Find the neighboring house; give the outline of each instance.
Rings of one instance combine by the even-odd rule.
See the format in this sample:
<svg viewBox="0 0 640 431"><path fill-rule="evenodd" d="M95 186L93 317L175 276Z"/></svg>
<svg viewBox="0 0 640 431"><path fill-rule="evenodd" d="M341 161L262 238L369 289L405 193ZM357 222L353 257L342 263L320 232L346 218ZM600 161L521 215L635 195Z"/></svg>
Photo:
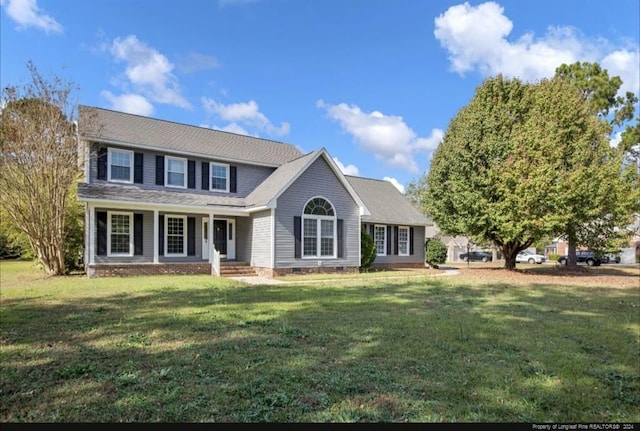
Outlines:
<svg viewBox="0 0 640 431"><path fill-rule="evenodd" d="M627 264L640 263L640 213L634 213L631 218L631 222L623 228L616 228L615 231L624 231L627 246L620 249L620 263ZM551 244L545 246L544 253L548 258L550 254L565 255L568 253L568 242L562 238L555 238ZM588 249L588 247L578 247L578 249Z"/></svg>
<svg viewBox="0 0 640 431"><path fill-rule="evenodd" d="M476 251L476 247L471 247L471 243L467 237L457 236L453 237L449 236L445 236L439 239L447 246L447 261L453 262L457 261L461 261L460 255L469 251Z"/></svg>
<svg viewBox="0 0 640 431"><path fill-rule="evenodd" d="M424 234L427 221L389 182L344 176L324 147L305 155L293 145L87 106L79 106L80 148L84 166L84 182L78 186L78 197L86 205L85 228L85 264L87 276L150 274L166 273L185 274L197 273L223 275L226 268L247 267L251 273L272 276L301 272L330 271L357 272L360 264L360 228L372 229L378 250L377 264L388 266L424 266Z"/></svg>

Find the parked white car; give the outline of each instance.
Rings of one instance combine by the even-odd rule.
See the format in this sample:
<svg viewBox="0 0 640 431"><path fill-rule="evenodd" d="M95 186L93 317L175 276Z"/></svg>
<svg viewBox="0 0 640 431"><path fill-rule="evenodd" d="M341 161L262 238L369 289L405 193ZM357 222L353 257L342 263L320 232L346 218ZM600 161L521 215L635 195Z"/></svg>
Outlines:
<svg viewBox="0 0 640 431"><path fill-rule="evenodd" d="M537 254L529 250L525 250L517 254L516 259L516 263L520 263L541 264L546 261L546 257L543 255Z"/></svg>

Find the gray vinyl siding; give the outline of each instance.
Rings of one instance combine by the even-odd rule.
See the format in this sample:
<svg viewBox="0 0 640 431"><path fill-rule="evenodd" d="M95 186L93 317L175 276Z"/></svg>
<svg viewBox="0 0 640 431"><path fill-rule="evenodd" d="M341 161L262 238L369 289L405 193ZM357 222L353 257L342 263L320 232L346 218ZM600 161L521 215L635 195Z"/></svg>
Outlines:
<svg viewBox="0 0 640 431"><path fill-rule="evenodd" d="M253 222L252 218L238 217L236 220L236 260L242 262L250 262L252 250L252 234Z"/></svg>
<svg viewBox="0 0 640 431"><path fill-rule="evenodd" d="M272 234L272 221L271 210L266 210L253 214L252 219L251 241L252 245L250 261L251 265L255 266L271 268L272 266L271 254Z"/></svg>
<svg viewBox="0 0 640 431"><path fill-rule="evenodd" d="M276 220L276 255L275 266L279 268L302 267L317 267L319 259L323 266L334 267L347 267L360 266L360 239L359 232L360 222L358 206L349 193L341 183L323 158L319 158L277 199ZM343 219L344 251L343 258L333 258L295 259L294 216L301 216L305 205L308 200L316 196L326 198L334 207L337 219Z"/></svg>
<svg viewBox="0 0 640 431"><path fill-rule="evenodd" d="M391 245L392 253L385 255L377 255L374 264L419 263L425 263L425 226L414 226L400 225L414 228L413 229L413 254L406 256L395 255L393 245L395 240L394 236L394 229L391 230L391 237L387 237L387 242L391 241ZM386 225L379 223L372 223L368 224L363 224L363 228L369 233L369 225L371 224L380 226L381 225L394 227L399 225Z"/></svg>
<svg viewBox="0 0 640 431"><path fill-rule="evenodd" d="M155 181L156 165L156 156L159 155L178 157L182 157L172 154L168 154L157 152L134 150L143 154L143 184L134 184L137 186L152 190L169 190L177 192L182 192L212 194L218 195L219 194L237 197L246 197L273 172L273 168L264 167L245 164L229 164L237 167L237 174L236 193L228 193L202 190L202 161L225 163L211 159L199 159L190 157L185 159L195 161L195 189L168 187L156 185ZM97 180L97 144L93 144L90 160L90 183L105 182L102 180ZM109 145L113 148L129 149L131 148L119 147Z"/></svg>
<svg viewBox="0 0 640 431"><path fill-rule="evenodd" d="M108 212L113 211L118 212L139 213L143 214L143 255L121 256L95 255L95 263L153 263L154 231L153 223L154 221L153 211L140 211L133 209L123 209L112 210L108 208L96 208L96 212ZM160 215L184 215L195 218L195 256L173 257L159 256L159 262L163 263L194 262L202 262L202 215L183 214L174 212L160 212ZM97 242L97 223L94 222L94 236ZM94 251L97 253L97 244Z"/></svg>

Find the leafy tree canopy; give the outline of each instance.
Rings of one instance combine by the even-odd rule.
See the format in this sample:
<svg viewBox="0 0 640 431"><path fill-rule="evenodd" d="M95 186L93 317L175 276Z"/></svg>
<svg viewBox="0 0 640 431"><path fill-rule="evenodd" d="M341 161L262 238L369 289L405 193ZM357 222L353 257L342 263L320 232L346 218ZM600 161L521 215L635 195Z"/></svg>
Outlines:
<svg viewBox="0 0 640 431"><path fill-rule="evenodd" d="M515 254L547 235L553 236L565 230L568 225L586 223L616 209L624 189L620 179L620 159L607 143L607 127L592 114L591 108L575 87L565 80L555 79L527 85L517 79L509 80L499 76L487 79L477 90L472 100L452 120L442 142L435 152L428 175L423 201L425 211L446 234L481 238L492 242L501 249L507 269L515 269Z"/></svg>
<svg viewBox="0 0 640 431"><path fill-rule="evenodd" d="M33 252L48 274L59 274L66 273L65 249L72 225L77 232L78 223L71 223L68 214L74 214L76 218L82 217L78 211L73 212L71 206L75 204L72 189L79 176L74 116L76 108L71 100L72 86L56 77L49 81L40 75L33 64L28 65L32 80L24 86L8 86L3 89L0 117L0 200L11 228L26 235Z"/></svg>

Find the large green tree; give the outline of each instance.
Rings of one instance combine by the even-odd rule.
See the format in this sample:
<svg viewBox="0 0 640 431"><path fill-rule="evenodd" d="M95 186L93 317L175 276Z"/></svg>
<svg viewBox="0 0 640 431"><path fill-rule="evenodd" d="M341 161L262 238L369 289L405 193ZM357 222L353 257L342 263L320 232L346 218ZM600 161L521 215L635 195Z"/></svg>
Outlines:
<svg viewBox="0 0 640 431"><path fill-rule="evenodd" d="M639 123L640 119L636 118L634 126L633 120L639 98L629 90L623 94L619 91L624 82L617 76L612 77L598 63L578 62L572 64L563 64L557 68L555 78L569 82L578 89L583 99L588 102L590 112L608 126L608 133L612 139L614 134L621 132L621 138L616 149L625 157L623 179L627 182L626 199L620 198L617 203L620 208L613 208L605 205L603 209L610 212L580 225L569 224L562 234L569 240L569 265L575 265L575 250L577 245L584 245L595 248L606 248L614 245L619 239L616 229L621 225L626 225L633 212L640 211L640 186L640 172ZM610 206L614 200L607 198ZM626 214L627 220L621 216Z"/></svg>
<svg viewBox="0 0 640 431"><path fill-rule="evenodd" d="M30 61L28 67L32 80L23 86L8 86L3 89L0 119L0 202L12 228L26 235L35 256L48 274L55 275L65 274L69 261L66 257L67 245L77 243L81 214L74 201L73 187L79 178L80 172L78 161L74 120L77 109L71 97L73 86L55 75L50 81L42 76Z"/></svg>
<svg viewBox="0 0 640 431"><path fill-rule="evenodd" d="M435 152L427 178L427 186L423 196L424 210L446 234L467 236L492 241L503 253L506 269L515 269L515 255L546 235L555 235L570 224L582 224L602 215L601 207L607 210L615 206L623 189L619 173L620 159L608 144L606 127L591 112L587 103L574 86L563 80L546 80L528 84L516 79L507 79L499 76L487 79L478 88L470 103L461 109L450 123L443 140Z"/></svg>
<svg viewBox="0 0 640 431"><path fill-rule="evenodd" d="M579 89L583 98L589 102L589 107L592 113L612 126L624 127L634 116L635 106L638 102L638 98L633 92L627 91L624 95L618 94L623 82L619 76L610 77L607 70L602 68L598 63L578 62L571 64L563 64L556 69L555 78L567 80Z"/></svg>

